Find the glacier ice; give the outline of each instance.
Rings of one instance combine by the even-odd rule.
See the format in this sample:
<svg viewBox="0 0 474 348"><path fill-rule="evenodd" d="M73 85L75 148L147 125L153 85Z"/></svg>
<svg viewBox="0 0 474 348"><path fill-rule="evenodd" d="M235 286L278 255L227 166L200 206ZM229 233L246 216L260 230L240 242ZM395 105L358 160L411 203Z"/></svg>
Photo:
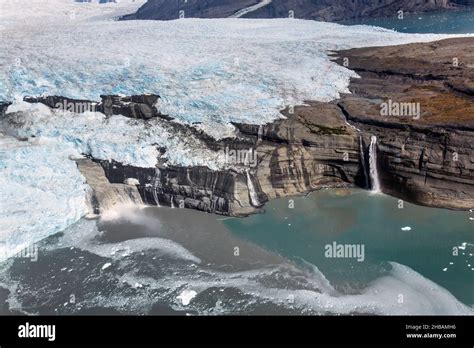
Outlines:
<svg viewBox="0 0 474 348"><path fill-rule="evenodd" d="M87 112L78 114L57 109L52 110L39 103L32 104L22 101L15 101L7 110L5 125L10 133L19 138L45 138L54 139L76 149L78 153L89 155L97 159L108 160L114 160L123 164L146 168L154 168L159 157L171 165L196 166L207 166L212 169L219 170L225 166L225 154L207 149L202 140L189 134L183 135L168 123L156 118L148 121L133 119L118 115L107 118L104 114L97 112ZM163 156L159 154L158 147L163 147L168 149ZM9 125L15 123L15 128Z"/></svg>
<svg viewBox="0 0 474 348"><path fill-rule="evenodd" d="M0 82L0 100L12 100L17 95L61 95L72 98L98 100L100 94L131 94L154 93L161 95L160 110L187 123L201 122L218 138L229 121L259 124L269 122L282 116L279 111L289 104L300 104L307 100L327 101L338 97L340 92L348 92L349 79L357 74L330 61L326 51L364 46L391 45L444 38L447 35L424 35L402 34L379 28L364 26L349 26L311 21L285 19L263 20L239 19L186 19L171 21L113 21L117 14L138 5L127 2L119 4L88 4L74 3L70 0L54 0L34 2L30 5L28 15L22 14L15 2L0 0L2 7L0 18L5 23L0 30L9 39L0 41ZM75 14L74 20L67 16L72 10ZM120 5L115 11L113 5Z"/></svg>
<svg viewBox="0 0 474 348"><path fill-rule="evenodd" d="M100 159L112 159L135 166L154 167L157 161L156 145L168 148L165 156L169 163L187 166L206 165L215 169L222 167L220 155L205 149L199 139L181 137L156 119L148 122L117 116L107 119L100 113L75 114L52 111L40 105L27 105L20 101L23 96L58 95L72 98L98 100L101 94L131 94L154 93L163 97L157 107L180 122L191 124L217 138L232 136L234 131L229 122L264 124L282 116L279 111L289 104L297 105L307 100L329 101L348 91L349 81L356 73L332 62L328 56L327 51L357 47L429 41L449 37L445 35L422 35L402 34L383 29L365 26L348 27L335 24L291 19L259 20L226 19L222 20L186 19L166 22L154 21L114 21L118 16L135 11L145 0L122 0L115 4L77 3L72 0L40 0L22 1L0 0L0 101L17 101L7 110L16 115L21 124L10 133L31 141L21 141L0 135L0 221L2 227L0 249L1 255L18 251L30 244L65 228L87 213L85 198L87 186L71 157L89 154Z"/></svg>
<svg viewBox="0 0 474 348"><path fill-rule="evenodd" d="M74 148L66 146L62 143L45 139L28 142L18 140L0 133L0 261L13 256L30 245L50 235L63 230L86 214L88 209L85 198L88 188L83 177L70 157L79 155Z"/></svg>

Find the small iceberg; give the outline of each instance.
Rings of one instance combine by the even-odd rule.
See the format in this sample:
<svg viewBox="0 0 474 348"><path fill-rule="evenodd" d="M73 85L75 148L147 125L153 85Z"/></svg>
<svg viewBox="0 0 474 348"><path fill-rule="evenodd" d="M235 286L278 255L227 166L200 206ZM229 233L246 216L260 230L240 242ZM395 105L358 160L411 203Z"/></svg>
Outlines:
<svg viewBox="0 0 474 348"><path fill-rule="evenodd" d="M410 231L413 229L409 226L404 226L406 227L402 227L401 230L404 231Z"/></svg>

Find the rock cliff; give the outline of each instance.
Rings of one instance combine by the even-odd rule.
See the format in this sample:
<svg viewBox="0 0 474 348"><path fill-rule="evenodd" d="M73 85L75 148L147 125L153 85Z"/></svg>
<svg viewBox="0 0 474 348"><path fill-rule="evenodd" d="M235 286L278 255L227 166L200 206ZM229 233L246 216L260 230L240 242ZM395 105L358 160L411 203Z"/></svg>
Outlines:
<svg viewBox="0 0 474 348"><path fill-rule="evenodd" d="M178 123L158 113L155 106L158 96L139 96L129 97L103 96L97 108L107 114L121 113L128 117L141 118L146 122L151 118L159 117L181 134L192 134L200 138L207 150L224 152L229 155L226 169L212 170L207 167L181 167L160 163L154 168L138 168L111 161L78 162L79 167L94 187L94 212L101 212L101 206L115 202L100 183L110 183L114 191L127 192L133 201L142 201L147 204L190 208L223 215L240 216L258 212L269 199L305 194L324 187L355 186L369 189L375 185L374 171L383 192L418 204L455 209L468 209L474 207L474 87L473 82L474 38L462 38L422 44L356 49L334 53L334 59L341 64L356 71L361 77L351 81L350 88L351 92L330 103L309 102L304 106L289 107L281 112L287 117L266 125L235 124L238 138L216 141L189 125ZM29 102L41 102L53 108L92 102L72 100L60 97L26 98Z"/></svg>
<svg viewBox="0 0 474 348"><path fill-rule="evenodd" d="M344 96L336 104L345 114L349 122L353 123L365 133L378 135L378 167L384 192L420 204L457 209L466 209L474 207L474 65L474 38L444 40L428 44L415 44L391 47L350 50L338 53L339 61L359 73L362 79L354 79L351 84L353 94Z"/></svg>

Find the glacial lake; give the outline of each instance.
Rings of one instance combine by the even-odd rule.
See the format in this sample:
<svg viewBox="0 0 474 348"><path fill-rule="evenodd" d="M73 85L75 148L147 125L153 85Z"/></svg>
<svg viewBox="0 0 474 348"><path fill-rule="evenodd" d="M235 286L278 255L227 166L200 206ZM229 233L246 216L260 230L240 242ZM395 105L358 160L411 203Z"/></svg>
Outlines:
<svg viewBox="0 0 474 348"><path fill-rule="evenodd" d="M49 238L38 244L38 258L36 262L23 258L10 259L0 264L0 313L59 314L175 314L179 315L252 314L262 315L421 314L473 314L474 294L474 238L473 233L474 213L422 207L404 202L402 207L398 199L357 189L319 190L307 196L274 200L265 207L266 212L245 218L228 218L186 209L121 207L102 221L83 219L63 232ZM328 245L358 245L363 254L330 255L326 253Z"/></svg>

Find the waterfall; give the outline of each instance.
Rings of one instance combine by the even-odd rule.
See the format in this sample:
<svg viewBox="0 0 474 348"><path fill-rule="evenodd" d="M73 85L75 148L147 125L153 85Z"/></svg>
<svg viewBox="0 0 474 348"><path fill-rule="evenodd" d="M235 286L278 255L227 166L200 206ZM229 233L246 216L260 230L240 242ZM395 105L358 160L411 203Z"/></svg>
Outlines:
<svg viewBox="0 0 474 348"><path fill-rule="evenodd" d="M87 194L90 211L90 217L102 214L108 211L113 210L116 206L124 204L126 205L130 204L143 205L143 201L137 187L139 184L138 180L128 179L125 184L110 183L102 166L98 163L86 158L87 159L75 159L76 163L79 170L86 179L87 183L91 189Z"/></svg>
<svg viewBox="0 0 474 348"><path fill-rule="evenodd" d="M159 168L156 168L155 170L155 174L153 186L153 195L155 202L158 207L160 207L160 205L157 192L158 189L161 188L161 173Z"/></svg>
<svg viewBox="0 0 474 348"><path fill-rule="evenodd" d="M372 185L372 191L375 192L381 192L379 179L377 167L377 137L372 135L369 151L370 176L370 177Z"/></svg>
<svg viewBox="0 0 474 348"><path fill-rule="evenodd" d="M249 192L250 200L252 206L257 207L261 205L253 182L250 175L250 171L247 169L246 173L247 177L247 183Z"/></svg>
<svg viewBox="0 0 474 348"><path fill-rule="evenodd" d="M365 159L365 154L363 145L363 141L362 136L359 136L360 154L361 161L362 163L362 167L365 183L365 188L368 188L369 186L367 171Z"/></svg>
<svg viewBox="0 0 474 348"><path fill-rule="evenodd" d="M261 124L258 129L258 142L261 142L263 137L263 127Z"/></svg>

